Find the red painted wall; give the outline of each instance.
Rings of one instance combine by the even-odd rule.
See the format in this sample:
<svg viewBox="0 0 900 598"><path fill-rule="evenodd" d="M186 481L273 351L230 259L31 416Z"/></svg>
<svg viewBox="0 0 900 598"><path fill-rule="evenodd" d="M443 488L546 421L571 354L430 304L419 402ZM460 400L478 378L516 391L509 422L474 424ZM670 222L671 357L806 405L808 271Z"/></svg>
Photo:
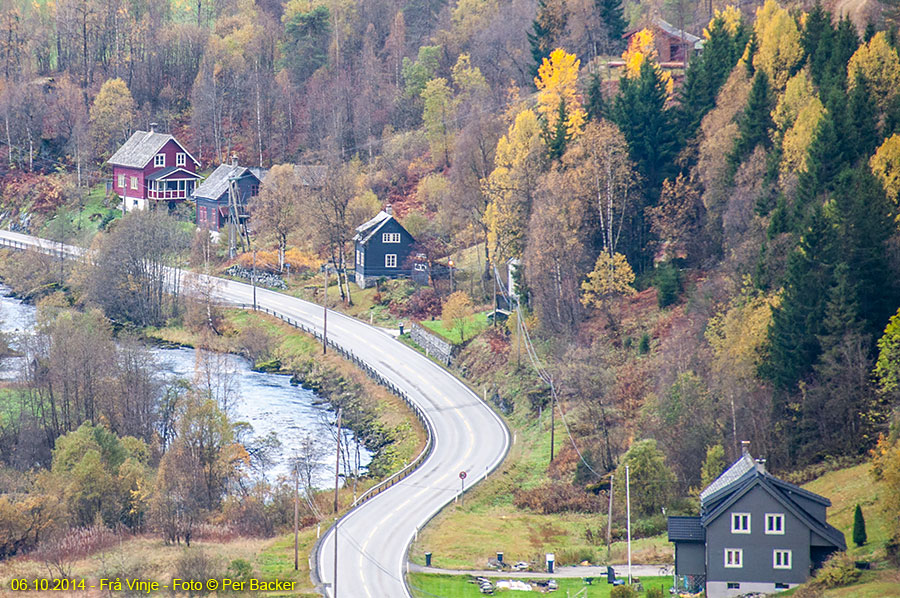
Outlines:
<svg viewBox="0 0 900 598"><path fill-rule="evenodd" d="M152 157L143 169L128 168L119 166L113 166L113 189L120 196L147 198L146 177L161 169L176 165L176 154L183 151L174 140L170 140L163 147L159 153L166 154L166 162L164 167L158 167L154 166L155 161ZM186 155L184 169L196 173L196 164L191 160L190 155ZM138 176L138 190L132 190L130 186L130 176ZM125 174L124 188L119 186L119 174Z"/></svg>
<svg viewBox="0 0 900 598"><path fill-rule="evenodd" d="M130 197L146 198L147 196L144 178L144 172L140 169L128 168L120 166L113 166L113 190L121 197L127 196ZM137 176L138 180L138 190L131 189L130 182L131 176ZM119 175L125 174L124 187L119 185Z"/></svg>

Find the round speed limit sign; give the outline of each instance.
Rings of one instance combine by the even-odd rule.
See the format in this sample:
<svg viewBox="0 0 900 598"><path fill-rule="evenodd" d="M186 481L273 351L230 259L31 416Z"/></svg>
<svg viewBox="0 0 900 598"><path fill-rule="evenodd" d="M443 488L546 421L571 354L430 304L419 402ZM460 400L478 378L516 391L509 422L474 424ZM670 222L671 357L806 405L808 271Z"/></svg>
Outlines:
<svg viewBox="0 0 900 598"><path fill-rule="evenodd" d="M462 480L463 480L467 477L467 473L465 471L461 471L459 474L459 478Z"/></svg>

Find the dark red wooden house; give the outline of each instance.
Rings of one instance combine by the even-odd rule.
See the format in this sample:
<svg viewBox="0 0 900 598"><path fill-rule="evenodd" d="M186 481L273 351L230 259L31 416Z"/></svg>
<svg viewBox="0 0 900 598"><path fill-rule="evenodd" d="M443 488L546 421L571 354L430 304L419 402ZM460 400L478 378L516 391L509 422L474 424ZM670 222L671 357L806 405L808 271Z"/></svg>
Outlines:
<svg viewBox="0 0 900 598"><path fill-rule="evenodd" d="M136 131L113 155L108 161L113 170L112 189L122 198L124 210L144 209L164 205L169 209L174 208L177 203L189 199L200 177L197 173L199 162L172 135L155 132L155 126L151 125L151 131Z"/></svg>

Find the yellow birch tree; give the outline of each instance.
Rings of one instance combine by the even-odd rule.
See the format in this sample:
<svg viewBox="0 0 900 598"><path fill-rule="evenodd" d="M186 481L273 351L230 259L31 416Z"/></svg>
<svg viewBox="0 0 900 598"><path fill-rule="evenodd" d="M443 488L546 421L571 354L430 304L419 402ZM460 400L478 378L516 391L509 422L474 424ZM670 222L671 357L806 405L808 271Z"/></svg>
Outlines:
<svg viewBox="0 0 900 598"><path fill-rule="evenodd" d="M559 107L561 102L565 105L567 134L569 139L573 139L582 132L586 117L586 113L577 95L577 85L580 62L574 54L570 54L561 49L556 49L543 62L534 81L538 89L538 113L551 131L555 129L559 115Z"/></svg>

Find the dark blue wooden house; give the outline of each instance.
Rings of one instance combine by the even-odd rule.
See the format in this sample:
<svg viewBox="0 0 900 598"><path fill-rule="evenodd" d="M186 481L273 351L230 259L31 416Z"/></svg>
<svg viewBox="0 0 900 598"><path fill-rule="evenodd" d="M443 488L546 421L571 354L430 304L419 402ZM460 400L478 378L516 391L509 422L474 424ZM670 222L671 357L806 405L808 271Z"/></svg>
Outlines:
<svg viewBox="0 0 900 598"><path fill-rule="evenodd" d="M194 191L192 196L196 202L196 225L214 232L226 226L229 216L229 203L230 195L234 190L237 194L236 203L239 217L246 217L246 205L250 198L258 194L261 182L266 173L264 169L243 167L238 165L235 158L230 164L222 164Z"/></svg>
<svg viewBox="0 0 900 598"><path fill-rule="evenodd" d="M356 283L362 288L373 285L378 278L411 277L416 270L416 263L409 258L415 241L410 234L393 216L390 206L386 208L373 218L356 228L357 233L353 238L355 245L355 261Z"/></svg>
<svg viewBox="0 0 900 598"><path fill-rule="evenodd" d="M745 442L742 456L700 494L700 517L668 517L669 541L675 543L675 572L689 591L705 590L707 598L727 598L748 595L777 593L803 583L833 552L847 549L843 533L826 522L826 510L831 504L828 499L776 478L767 472L762 462L753 459Z"/></svg>

